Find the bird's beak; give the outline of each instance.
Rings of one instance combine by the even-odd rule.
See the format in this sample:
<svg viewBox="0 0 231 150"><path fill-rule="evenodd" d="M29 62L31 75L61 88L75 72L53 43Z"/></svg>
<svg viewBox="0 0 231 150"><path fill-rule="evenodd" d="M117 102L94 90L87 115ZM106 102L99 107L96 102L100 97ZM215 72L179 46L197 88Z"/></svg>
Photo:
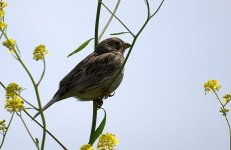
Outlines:
<svg viewBox="0 0 231 150"><path fill-rule="evenodd" d="M124 42L123 44L123 48L124 50L132 46L128 43Z"/></svg>

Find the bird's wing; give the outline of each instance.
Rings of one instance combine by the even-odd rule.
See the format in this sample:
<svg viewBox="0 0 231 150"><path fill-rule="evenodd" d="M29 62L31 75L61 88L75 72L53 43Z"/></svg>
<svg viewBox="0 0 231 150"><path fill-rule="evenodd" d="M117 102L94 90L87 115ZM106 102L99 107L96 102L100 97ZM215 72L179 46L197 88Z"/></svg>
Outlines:
<svg viewBox="0 0 231 150"><path fill-rule="evenodd" d="M64 77L60 83L59 89L58 93L62 95L59 96L61 96L70 92L74 90L77 91L81 91L87 89L97 88L97 85L104 84L103 82L105 77L113 77L113 74L120 68L122 63L123 57L122 55L118 53L114 53L111 52L109 53L100 54L94 53L91 54L78 64L69 74Z"/></svg>

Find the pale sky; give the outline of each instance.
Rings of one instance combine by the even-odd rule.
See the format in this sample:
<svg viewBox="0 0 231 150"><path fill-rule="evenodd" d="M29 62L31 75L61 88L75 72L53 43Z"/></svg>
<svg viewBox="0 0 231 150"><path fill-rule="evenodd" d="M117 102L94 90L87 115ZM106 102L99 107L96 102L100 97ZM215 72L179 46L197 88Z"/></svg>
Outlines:
<svg viewBox="0 0 231 150"><path fill-rule="evenodd" d="M227 124L219 111L220 106L214 95L210 94L204 95L203 83L210 79L218 79L222 86L219 95L231 92L231 73L230 69L231 63L230 59L231 53L231 0L175 0L165 2L159 12L149 23L139 38L126 65L124 80L113 97L104 101L103 107L107 112L107 122L104 132L114 133L119 138L119 144L115 149L120 150L227 150L229 146L229 137ZM42 0L38 1L28 0L7 1L6 16L5 20L8 25L8 35L16 40L21 51L22 58L37 80L42 72L42 63L34 61L32 54L35 47L40 44L45 44L50 53L47 59L47 71L39 89L43 106L52 98L58 87L59 82L72 68L93 51L93 42L83 51L67 59L67 55L79 46L84 41L94 36L94 26L97 1L87 0L83 1L69 0ZM47 127L69 150L76 150L88 141L91 126L92 110L92 103L76 101L73 97L54 104L45 112ZM23 69L5 48L1 46L0 62L0 80L4 83L16 82L26 89L21 95L36 106L37 103L31 82ZM146 18L146 7L143 0L123 0L119 8L117 14L132 31L136 33ZM32 150L36 148L19 119L16 115L8 134L3 149L8 150L22 149L27 150ZM127 31L114 19L102 39L109 38L111 33ZM1 115L0 120L5 119L9 121L10 115L4 108L4 90L0 87L0 111ZM25 115L23 114L34 137L41 137L42 130ZM60 146L47 134L46 150L61 150ZM100 30L109 17L109 13L102 8L102 13L100 25ZM153 12L161 1L150 1ZM120 38L127 42L131 42L132 38L128 35L121 35ZM104 3L111 8L115 5L116 0ZM103 112L99 112L99 121L103 116ZM32 116L36 111L31 111Z"/></svg>

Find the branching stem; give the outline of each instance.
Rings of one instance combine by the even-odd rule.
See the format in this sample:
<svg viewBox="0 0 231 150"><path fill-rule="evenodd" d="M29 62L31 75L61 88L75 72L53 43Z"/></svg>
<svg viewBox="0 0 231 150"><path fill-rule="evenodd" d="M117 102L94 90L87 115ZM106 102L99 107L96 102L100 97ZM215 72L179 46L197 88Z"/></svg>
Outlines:
<svg viewBox="0 0 231 150"><path fill-rule="evenodd" d="M44 129L43 130L42 142L41 146L41 150L44 150L46 138L46 123L44 115L42 108L40 97L38 89L38 86L37 86L33 77L28 69L25 65L23 61L21 59L16 50L14 46L12 46L14 52L17 58L17 59L23 67L26 72L27 73L29 77L32 82L36 95L39 108L39 112L40 112L43 125ZM9 41L9 39L4 30L0 29L6 39Z"/></svg>
<svg viewBox="0 0 231 150"><path fill-rule="evenodd" d="M230 150L231 150L231 128L230 123L227 116L227 113L223 113L223 115L225 118L226 122L228 126L229 132L229 142ZM221 101L217 93L214 89L212 89L214 93L216 96L216 97L218 100L223 110L225 110L225 106Z"/></svg>
<svg viewBox="0 0 231 150"><path fill-rule="evenodd" d="M96 48L98 44L99 41L98 38L99 22L101 8L101 4L102 0L99 0L98 3L96 16L95 27L95 43L94 47ZM97 102L93 100L93 109L92 122L91 131L89 141L89 143L91 139L93 134L94 134L96 128L97 118Z"/></svg>
<svg viewBox="0 0 231 150"><path fill-rule="evenodd" d="M1 150L4 143L7 133L12 122L14 115L14 111L11 116L10 120L7 126L7 128L3 136L2 142L1 143L0 148Z"/></svg>

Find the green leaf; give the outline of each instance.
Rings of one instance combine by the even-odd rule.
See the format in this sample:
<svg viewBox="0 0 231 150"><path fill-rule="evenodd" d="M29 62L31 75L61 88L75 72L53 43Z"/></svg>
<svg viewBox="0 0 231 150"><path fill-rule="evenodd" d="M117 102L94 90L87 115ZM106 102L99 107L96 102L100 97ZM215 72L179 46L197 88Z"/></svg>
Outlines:
<svg viewBox="0 0 231 150"><path fill-rule="evenodd" d="M39 147L39 139L37 138L35 138L36 145Z"/></svg>
<svg viewBox="0 0 231 150"><path fill-rule="evenodd" d="M109 35L119 35L128 33L130 32L119 32L117 33L113 33Z"/></svg>
<svg viewBox="0 0 231 150"><path fill-rule="evenodd" d="M104 117L99 126L94 133L91 138L89 142L89 144L93 145L93 144L102 133L104 129L106 122L106 111L102 108L104 111Z"/></svg>
<svg viewBox="0 0 231 150"><path fill-rule="evenodd" d="M67 56L68 57L69 57L80 51L86 47L90 42L90 41L94 39L95 38L90 38L92 39L89 39L82 44L74 51Z"/></svg>

